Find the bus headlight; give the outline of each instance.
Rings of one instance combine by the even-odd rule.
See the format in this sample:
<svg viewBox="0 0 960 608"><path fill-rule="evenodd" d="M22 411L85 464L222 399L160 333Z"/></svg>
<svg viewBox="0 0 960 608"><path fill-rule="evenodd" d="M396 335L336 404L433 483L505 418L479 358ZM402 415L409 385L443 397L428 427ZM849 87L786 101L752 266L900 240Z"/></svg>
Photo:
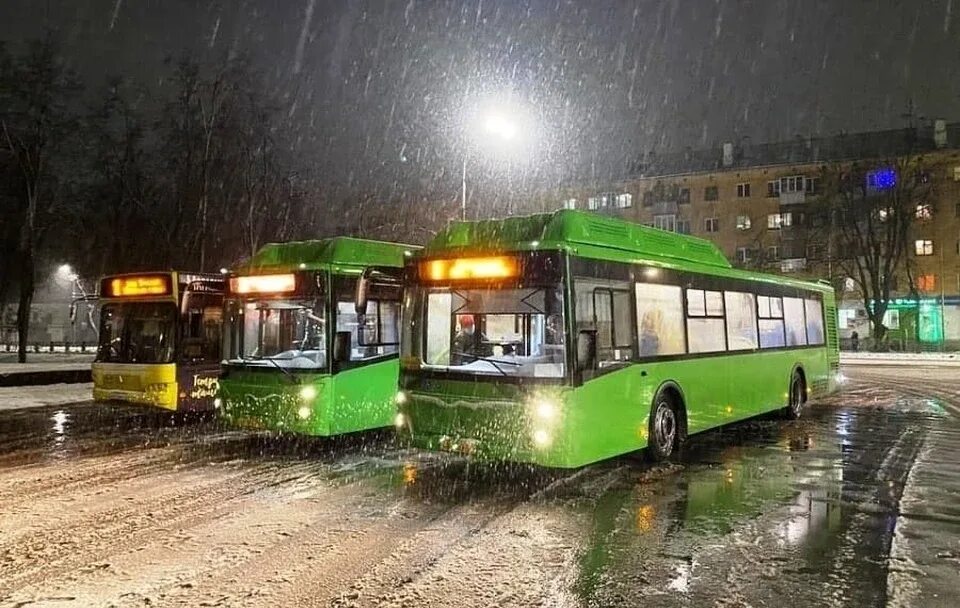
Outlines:
<svg viewBox="0 0 960 608"><path fill-rule="evenodd" d="M316 388L312 385L306 385L300 389L299 394L300 398L304 401L312 401L316 397L317 393Z"/></svg>
<svg viewBox="0 0 960 608"><path fill-rule="evenodd" d="M297 412L299 418L303 420L307 420L312 415L312 409L305 405L299 408Z"/></svg>
<svg viewBox="0 0 960 608"><path fill-rule="evenodd" d="M213 405L215 409L219 409L222 405L222 399L218 397L213 400Z"/></svg>
<svg viewBox="0 0 960 608"><path fill-rule="evenodd" d="M402 429L406 424L406 416L401 413L397 413L394 419L394 426L398 429Z"/></svg>
<svg viewBox="0 0 960 608"><path fill-rule="evenodd" d="M558 416L558 406L554 401L542 398L534 401L532 405L534 414L538 419L547 422L553 421Z"/></svg>
<svg viewBox="0 0 960 608"><path fill-rule="evenodd" d="M533 432L532 437L534 445L538 448L542 449L547 447L552 443L552 439L550 435L546 430L538 429Z"/></svg>
<svg viewBox="0 0 960 608"><path fill-rule="evenodd" d="M398 391L395 396L395 403L398 405L402 405L406 403L408 399L407 394L403 391Z"/></svg>

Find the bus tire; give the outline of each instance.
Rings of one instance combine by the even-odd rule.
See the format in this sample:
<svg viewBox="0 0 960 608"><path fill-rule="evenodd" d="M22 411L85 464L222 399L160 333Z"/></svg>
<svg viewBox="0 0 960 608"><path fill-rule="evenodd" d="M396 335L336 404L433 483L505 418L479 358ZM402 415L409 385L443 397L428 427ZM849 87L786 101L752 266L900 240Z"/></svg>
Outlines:
<svg viewBox="0 0 960 608"><path fill-rule="evenodd" d="M786 417L791 420L795 420L801 417L806 399L806 388L804 378L800 370L795 370L792 376L788 393L788 401L784 413Z"/></svg>
<svg viewBox="0 0 960 608"><path fill-rule="evenodd" d="M671 389L661 389L656 396L649 421L647 455L654 462L663 462L668 460L673 456L678 453L683 442L685 432L683 419L682 404Z"/></svg>

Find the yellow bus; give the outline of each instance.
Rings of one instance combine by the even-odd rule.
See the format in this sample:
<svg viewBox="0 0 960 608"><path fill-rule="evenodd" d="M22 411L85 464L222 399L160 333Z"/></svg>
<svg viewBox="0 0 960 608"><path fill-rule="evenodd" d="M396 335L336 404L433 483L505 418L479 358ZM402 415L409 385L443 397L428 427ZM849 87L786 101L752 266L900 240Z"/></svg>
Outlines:
<svg viewBox="0 0 960 608"><path fill-rule="evenodd" d="M106 276L100 280L98 299L100 307L99 344L92 370L94 400L99 402L118 401L148 405L175 411L211 410L218 389L224 281L221 275L164 271Z"/></svg>

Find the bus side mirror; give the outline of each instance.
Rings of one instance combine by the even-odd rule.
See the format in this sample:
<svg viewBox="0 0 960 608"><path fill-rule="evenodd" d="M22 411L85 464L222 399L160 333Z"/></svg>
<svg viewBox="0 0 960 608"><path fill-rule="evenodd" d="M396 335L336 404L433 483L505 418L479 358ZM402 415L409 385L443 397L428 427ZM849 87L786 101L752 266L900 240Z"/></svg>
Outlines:
<svg viewBox="0 0 960 608"><path fill-rule="evenodd" d="M578 371L584 371L591 370L595 367L597 351L596 330L580 330L577 335L577 367Z"/></svg>
<svg viewBox="0 0 960 608"><path fill-rule="evenodd" d="M367 303L370 280L366 271L358 278L355 295L355 311L358 316L366 314L367 307Z"/></svg>
<svg viewBox="0 0 960 608"><path fill-rule="evenodd" d="M336 332L334 340L334 361L339 362L350 361L351 341L351 333L348 331L339 331L341 332Z"/></svg>

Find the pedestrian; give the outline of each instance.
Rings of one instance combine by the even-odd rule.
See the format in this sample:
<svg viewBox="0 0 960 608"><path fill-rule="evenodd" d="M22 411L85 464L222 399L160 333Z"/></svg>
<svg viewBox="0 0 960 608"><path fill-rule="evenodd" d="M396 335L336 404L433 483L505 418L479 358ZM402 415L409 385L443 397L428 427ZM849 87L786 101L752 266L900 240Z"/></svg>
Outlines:
<svg viewBox="0 0 960 608"><path fill-rule="evenodd" d="M853 351L855 352L859 350L859 336L857 331L853 331L851 335L851 346Z"/></svg>

